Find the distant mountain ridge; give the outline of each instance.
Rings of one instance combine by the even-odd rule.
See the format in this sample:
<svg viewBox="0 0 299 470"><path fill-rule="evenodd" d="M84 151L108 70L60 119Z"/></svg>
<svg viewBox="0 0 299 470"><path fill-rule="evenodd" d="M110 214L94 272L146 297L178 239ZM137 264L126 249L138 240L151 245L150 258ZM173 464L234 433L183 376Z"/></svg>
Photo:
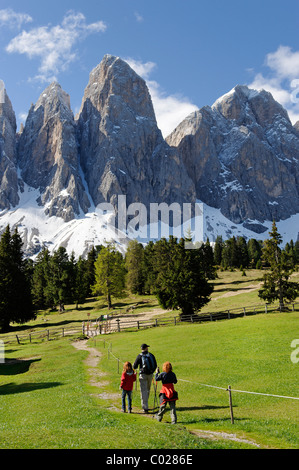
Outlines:
<svg viewBox="0 0 299 470"><path fill-rule="evenodd" d="M293 126L285 109L266 91L257 91L239 85L215 102L213 106L206 106L190 115L164 140L158 127L151 98L146 84L124 60L107 54L100 64L91 71L78 116L73 115L68 94L55 82L49 85L31 107L24 128L17 134L15 116L11 102L5 91L5 102L0 105L0 211L0 232L8 222L22 230L26 252L31 255L37 253L44 244L54 247L53 230L41 234L47 224L55 224L67 234L62 242L66 247L73 234L72 229L84 220L90 221L102 201L110 203L117 209L118 196L125 195L128 205L140 201L147 207L152 203L194 203L199 200L226 217L231 227L235 224L259 238L268 228L268 221L282 221L299 213L299 122ZM217 220L213 225L210 220L207 224L206 236L213 240L217 234ZM85 249L97 239L94 230L102 231L100 223L86 238ZM234 233L230 227L226 233Z"/></svg>
<svg viewBox="0 0 299 470"><path fill-rule="evenodd" d="M229 93L221 98L211 107L207 106L187 117L166 140L171 145L178 149L188 173L195 185L197 198L211 206L219 208L226 217L236 223L245 223L247 227L254 225L250 221L278 220L287 218L299 212L299 134L297 128L293 126L286 111L273 98L271 94L263 90L258 92L245 86L237 86ZM263 231L256 222L252 230Z"/></svg>

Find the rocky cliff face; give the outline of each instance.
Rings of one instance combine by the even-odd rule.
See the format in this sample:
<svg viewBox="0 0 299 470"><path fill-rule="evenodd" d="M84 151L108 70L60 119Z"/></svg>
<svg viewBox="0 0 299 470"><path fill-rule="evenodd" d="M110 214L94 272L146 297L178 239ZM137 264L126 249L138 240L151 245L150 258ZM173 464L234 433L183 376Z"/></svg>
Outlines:
<svg viewBox="0 0 299 470"><path fill-rule="evenodd" d="M74 118L71 110L69 97L57 83L52 83L41 95L35 106L31 106L24 130L20 137L18 147L18 160L23 181L30 186L40 190L40 204L44 206L47 215L61 217L66 221L71 220L82 211L87 212L90 204L84 188L80 173L79 158Z"/></svg>
<svg viewBox="0 0 299 470"><path fill-rule="evenodd" d="M128 205L134 202L142 202L148 209L149 203L192 203L198 199L217 209L231 221L262 235L266 228L266 221L281 220L299 212L299 123L292 125L285 110L265 91L258 92L239 85L211 106L207 106L189 115L165 141L158 128L152 103L146 83L120 58L108 55L91 73L78 115L74 119L69 97L57 83L52 83L41 95L36 104L32 105L24 129L17 135L14 111L7 95L4 103L0 104L0 210L6 211L5 224L9 219L7 213L14 213L13 224L20 226L26 218L32 219L31 213L16 212L20 199L34 195L35 212L42 212L41 220L25 232L32 255L39 250L43 242L41 233L45 216L57 216L56 223L70 222L80 232L79 227L90 207L103 202L112 203L117 210L118 195L126 195ZM98 227L86 235L91 245L101 228L101 220ZM72 229L67 228L63 241L66 245ZM0 214L0 228L4 226L4 215ZM88 214L89 222L93 223L92 217Z"/></svg>
<svg viewBox="0 0 299 470"><path fill-rule="evenodd" d="M90 73L90 79L85 91L80 112L77 117L78 127L78 139L80 146L81 163L92 198L96 205L104 201L116 204L118 195L126 195L128 205L134 202L141 202L147 206L151 202L192 202L196 198L193 184L175 150L170 149L157 126L156 120L151 99L145 82L121 59L107 55L100 64Z"/></svg>
<svg viewBox="0 0 299 470"><path fill-rule="evenodd" d="M231 220L262 232L263 226L252 221L277 220L284 219L299 212L299 141L298 130L292 126L286 111L275 101L270 93L263 91L257 92L244 86L238 86L221 98L211 107L205 107L187 117L167 139L168 143L179 151L187 170L195 185L197 198L214 207L220 208L222 213Z"/></svg>
<svg viewBox="0 0 299 470"><path fill-rule="evenodd" d="M9 209L17 205L19 201L18 192L17 162L16 149L16 118L10 101L5 90L3 92L4 103L0 102L0 210Z"/></svg>

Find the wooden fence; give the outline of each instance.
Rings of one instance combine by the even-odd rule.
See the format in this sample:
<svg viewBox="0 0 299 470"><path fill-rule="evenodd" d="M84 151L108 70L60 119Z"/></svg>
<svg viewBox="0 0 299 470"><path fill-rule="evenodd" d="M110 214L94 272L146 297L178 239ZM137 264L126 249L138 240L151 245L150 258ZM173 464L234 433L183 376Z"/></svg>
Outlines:
<svg viewBox="0 0 299 470"><path fill-rule="evenodd" d="M98 327L99 329L99 334L118 332L131 329L136 330L147 328L162 326L171 326L184 323L199 323L203 322L237 318L264 313L278 312L287 310L290 311L299 311L299 302L297 303L293 303L283 307L279 305L270 305L268 304L256 306L238 308L220 311L218 312L200 313L192 315L178 316L166 318L165 317L145 320L128 320L124 318L112 318L110 321L109 329L108 332L105 323L99 323ZM101 329L105 327L105 332Z"/></svg>
<svg viewBox="0 0 299 470"><path fill-rule="evenodd" d="M90 320L82 323L81 327L67 326L60 328L47 328L37 331L32 330L25 334L12 334L0 336L1 341L5 344L15 343L20 344L26 342L30 343L36 340L46 341L62 337L73 335L81 335L89 337L99 335L103 335L126 330L135 330L164 326L173 326L184 323L200 323L210 321L217 321L227 319L231 319L265 313L278 312L287 310L291 312L294 311L299 311L299 301L283 307L279 305L268 305L270 304L256 306L236 308L217 312L201 313L185 316L184 315L143 320L134 319L128 320L124 316L109 315L106 320L99 319Z"/></svg>

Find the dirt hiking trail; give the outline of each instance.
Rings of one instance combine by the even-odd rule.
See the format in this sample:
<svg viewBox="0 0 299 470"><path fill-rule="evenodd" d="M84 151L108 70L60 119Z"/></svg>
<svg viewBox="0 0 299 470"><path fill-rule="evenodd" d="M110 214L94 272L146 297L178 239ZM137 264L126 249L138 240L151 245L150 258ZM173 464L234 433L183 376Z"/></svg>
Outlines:
<svg viewBox="0 0 299 470"><path fill-rule="evenodd" d="M95 348L87 345L87 340L79 340L72 343L73 346L78 350L82 351L87 351L89 354L84 362L87 367L90 385L99 388L99 393L93 394L92 395L104 400L106 400L110 402L107 408L109 410L119 412L121 411L120 404L121 406L121 393L107 393L102 389L110 382L104 378L108 375L101 371L98 366L102 353ZM194 430L192 431L188 431L202 439L209 440L228 440L251 445L255 447L261 447L256 442L237 437L235 434L230 434L223 432L219 432L203 430ZM144 414L140 408L134 407L132 409L133 414L139 414L147 418L154 418L154 413ZM114 405L118 400L119 406Z"/></svg>

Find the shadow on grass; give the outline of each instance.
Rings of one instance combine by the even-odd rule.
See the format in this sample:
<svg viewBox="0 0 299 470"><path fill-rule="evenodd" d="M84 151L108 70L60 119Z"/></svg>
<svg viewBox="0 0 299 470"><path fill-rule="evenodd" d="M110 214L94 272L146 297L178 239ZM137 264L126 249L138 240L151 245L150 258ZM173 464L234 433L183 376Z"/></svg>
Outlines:
<svg viewBox="0 0 299 470"><path fill-rule="evenodd" d="M203 406L183 407L176 407L177 411L188 411L201 410L205 410L222 409L227 409L230 407L228 406L217 406L209 405L205 405Z"/></svg>
<svg viewBox="0 0 299 470"><path fill-rule="evenodd" d="M208 423L206 424L213 423L217 423L221 422L226 423L231 423L231 418L229 417L226 418L222 417L220 418L203 418L193 419L187 420L189 419L184 420L180 420L178 419L177 423L180 423L184 425L189 425L201 423ZM244 420L241 418L234 418L235 423L236 422L240 422Z"/></svg>
<svg viewBox="0 0 299 470"><path fill-rule="evenodd" d="M54 382L42 383L36 382L38 383L26 383L19 385L14 383L10 383L3 385L0 386L0 395L16 394L21 393L25 393L37 390L46 389L56 387L62 385L62 383L58 382Z"/></svg>
<svg viewBox="0 0 299 470"><path fill-rule="evenodd" d="M210 283L216 287L222 285L236 285L252 282L250 283L256 282L260 282L264 279L262 278L247 278L249 277L244 276L244 278L246 277L246 279L231 281L226 281L218 279L217 281L217 278L214 282Z"/></svg>
<svg viewBox="0 0 299 470"><path fill-rule="evenodd" d="M222 292L240 292L242 291L247 292L252 289L258 289L258 286L255 287L249 286L245 287L231 288L228 288L218 289L213 292L219 293Z"/></svg>
<svg viewBox="0 0 299 470"><path fill-rule="evenodd" d="M36 333L38 329L45 330L51 327L62 327L78 323L82 326L82 319L76 320L73 319L67 320L51 322L48 318L47 321L43 321L42 323L38 323L33 326L23 325L25 326L20 326L10 330L11 331L7 334L12 333L10 334L26 331L26 334L33 333L33 330L32 332L33 329Z"/></svg>
<svg viewBox="0 0 299 470"><path fill-rule="evenodd" d="M0 375L6 375L4 376L22 374L28 371L32 363L42 360L39 358L35 359L26 360L10 359L5 359L5 363L1 364L0 365Z"/></svg>

